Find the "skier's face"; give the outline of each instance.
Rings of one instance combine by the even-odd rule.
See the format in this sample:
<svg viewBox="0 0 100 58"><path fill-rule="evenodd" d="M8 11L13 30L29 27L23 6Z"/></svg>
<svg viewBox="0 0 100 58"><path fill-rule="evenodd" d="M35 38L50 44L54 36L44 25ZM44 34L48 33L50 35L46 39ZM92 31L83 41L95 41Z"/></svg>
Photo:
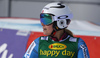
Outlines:
<svg viewBox="0 0 100 58"><path fill-rule="evenodd" d="M52 33L53 29L52 25L53 27L53 24L48 25L44 25L42 22L41 24L43 27L43 33L46 35L50 35Z"/></svg>

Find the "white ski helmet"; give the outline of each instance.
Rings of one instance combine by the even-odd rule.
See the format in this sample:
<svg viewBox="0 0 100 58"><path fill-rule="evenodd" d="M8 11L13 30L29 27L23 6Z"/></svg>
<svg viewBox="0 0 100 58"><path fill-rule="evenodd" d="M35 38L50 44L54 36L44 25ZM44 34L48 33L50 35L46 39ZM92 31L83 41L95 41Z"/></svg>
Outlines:
<svg viewBox="0 0 100 58"><path fill-rule="evenodd" d="M66 5L59 2L52 2L54 3L50 3L45 6L42 10L40 16L40 20L43 24L48 25L52 23L53 23L53 28L57 31L65 28L69 26L68 25L70 22L73 16L71 11L67 5L66 7Z"/></svg>

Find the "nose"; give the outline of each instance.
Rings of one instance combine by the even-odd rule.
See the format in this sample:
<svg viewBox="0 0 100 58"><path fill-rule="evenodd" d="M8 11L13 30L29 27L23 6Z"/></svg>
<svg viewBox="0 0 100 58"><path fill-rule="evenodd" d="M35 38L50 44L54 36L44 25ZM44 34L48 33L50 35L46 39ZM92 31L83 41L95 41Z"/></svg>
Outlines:
<svg viewBox="0 0 100 58"><path fill-rule="evenodd" d="M42 23L41 24L42 26L46 26Z"/></svg>

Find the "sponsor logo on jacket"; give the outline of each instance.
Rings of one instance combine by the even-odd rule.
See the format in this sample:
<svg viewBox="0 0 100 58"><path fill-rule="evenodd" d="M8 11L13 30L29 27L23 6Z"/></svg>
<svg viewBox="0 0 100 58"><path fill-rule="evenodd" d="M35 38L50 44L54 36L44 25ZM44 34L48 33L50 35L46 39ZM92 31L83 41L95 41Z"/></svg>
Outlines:
<svg viewBox="0 0 100 58"><path fill-rule="evenodd" d="M55 43L51 44L47 47L51 50L44 50L40 49L40 55L43 55L48 57L49 56L54 57L52 56L57 57L60 55L61 57L61 55L66 56L72 58L74 58L72 57L76 54L74 53L76 52L67 50L68 47L64 44L58 43Z"/></svg>
<svg viewBox="0 0 100 58"><path fill-rule="evenodd" d="M67 48L67 46L63 44L59 43L55 43L50 45L49 44L49 48L55 50L62 50Z"/></svg>

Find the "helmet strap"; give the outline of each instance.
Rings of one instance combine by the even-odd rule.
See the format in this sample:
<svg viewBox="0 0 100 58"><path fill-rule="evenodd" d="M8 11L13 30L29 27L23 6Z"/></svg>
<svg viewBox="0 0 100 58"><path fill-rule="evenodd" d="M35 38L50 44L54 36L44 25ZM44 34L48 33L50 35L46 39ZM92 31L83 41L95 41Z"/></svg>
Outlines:
<svg viewBox="0 0 100 58"><path fill-rule="evenodd" d="M61 30L57 25L57 21L54 21L53 23L53 27L55 31L57 31Z"/></svg>
<svg viewBox="0 0 100 58"><path fill-rule="evenodd" d="M57 33L55 32L57 31L53 30L50 36L53 36Z"/></svg>
<svg viewBox="0 0 100 58"><path fill-rule="evenodd" d="M54 36L55 35L57 31L62 30L57 26L57 22L55 20L53 23L53 30L50 36Z"/></svg>

